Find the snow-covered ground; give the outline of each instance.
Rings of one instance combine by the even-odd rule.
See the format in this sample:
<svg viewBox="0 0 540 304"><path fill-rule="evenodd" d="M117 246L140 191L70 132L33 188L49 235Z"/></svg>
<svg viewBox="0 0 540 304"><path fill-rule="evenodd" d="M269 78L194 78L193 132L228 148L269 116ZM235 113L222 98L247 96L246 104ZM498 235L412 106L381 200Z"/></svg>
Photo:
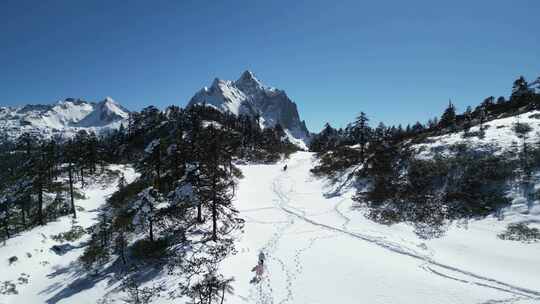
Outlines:
<svg viewBox="0 0 540 304"><path fill-rule="evenodd" d="M245 177L240 186L237 203L242 217L246 219L245 233L237 245L239 252L224 263L222 271L235 278L235 295L228 299L229 303L540 303L540 244L525 244L497 239L497 235L511 222L534 216L510 212L503 222L490 218L468 223L468 229L452 227L444 238L429 241L419 240L408 225L381 226L366 219L359 212L350 210L352 203L349 194L327 198L322 194L326 188L324 181L313 178L309 172L313 161L311 153L301 152L291 155L286 172L281 169L284 164L248 166L242 167ZM267 255L266 268L263 281L257 285L249 284L258 255L261 250Z"/></svg>
<svg viewBox="0 0 540 304"><path fill-rule="evenodd" d="M443 238L427 241L419 239L408 225L383 226L365 219L360 212L351 210L351 190L340 196L324 197L328 189L324 180L314 178L310 173L314 161L312 152L297 152L289 160L273 165L246 165L241 167L245 177L241 180L237 194L236 205L246 223L241 239L237 243L238 253L222 262L222 273L235 277L235 294L226 298L225 303L341 303L438 303L540 303L540 243L527 244L501 240L496 237L510 222L527 221L540 222L540 206L535 205L527 215L519 213L523 206L518 204L506 211L504 221L491 218L469 222L467 229L453 226ZM48 236L67 230L71 224L70 218L64 218L43 228L37 228L10 240L0 250L0 262L4 263L0 281L10 280L16 282L23 272L29 275L29 283L17 285L18 295L0 296L0 303L32 304L37 303L96 303L107 293L114 292L114 281L104 280L82 284L73 284L81 275L73 271L77 259L84 249L76 248L59 257L48 249L56 243ZM87 190L88 199L77 203L87 211L79 213L78 223L86 227L95 222L96 210L115 189L95 187ZM266 255L264 278L258 285L249 283L254 274L251 270L256 264L261 249ZM184 303L163 297L157 299L155 303ZM13 255L19 256L19 261L10 266L6 260ZM134 173L125 167L126 177L134 178ZM122 303L120 295L114 295L115 303ZM285 163L289 166L286 172L282 169Z"/></svg>
<svg viewBox="0 0 540 304"><path fill-rule="evenodd" d="M50 238L59 233L68 231L72 225L72 219L69 215L43 226L33 229L8 240L5 244L0 244L0 263L2 267L0 273L0 290L5 281L10 281L15 284L18 294L4 295L0 294L0 304L6 304L10 303L21 304L56 303L95 303L111 288L104 279L95 285L90 281L85 281L85 284L73 284L82 274L79 270L78 257L84 252L84 247L80 246L87 240L87 236L72 244L72 248L62 255L55 254L50 247L61 244ZM86 199L76 201L76 205L84 209L77 213L76 224L86 228L97 222L98 208L104 204L107 197L115 191L117 182L107 184L95 184L83 190ZM119 170L124 173L127 182L134 181L136 174L132 168L121 166L112 166L108 169ZM8 261L11 256L15 256L19 259L10 265Z"/></svg>
<svg viewBox="0 0 540 304"><path fill-rule="evenodd" d="M538 144L538 139L540 135L540 111L534 110L514 116L496 119L486 122L483 127L484 133L483 137L476 136L466 137L463 131L451 133L439 136L429 137L426 143L415 145L416 150L422 152L419 157L431 157L435 151L444 152L446 147L457 144L466 144L477 149L481 149L498 154L509 150L514 147L518 150L520 150L524 141L528 144L535 146ZM517 123L523 124L530 127L530 131L526 134L525 138L520 138L513 128ZM480 126L477 125L470 128L469 133L480 132Z"/></svg>

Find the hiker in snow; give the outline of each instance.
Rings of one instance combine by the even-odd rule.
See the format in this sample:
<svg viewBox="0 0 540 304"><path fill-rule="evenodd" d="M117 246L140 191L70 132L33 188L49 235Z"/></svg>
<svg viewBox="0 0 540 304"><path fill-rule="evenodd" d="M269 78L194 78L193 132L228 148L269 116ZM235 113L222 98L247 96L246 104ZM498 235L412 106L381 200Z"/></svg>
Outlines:
<svg viewBox="0 0 540 304"><path fill-rule="evenodd" d="M255 276L251 279L250 283L254 284L258 283L262 280L262 276L264 271L263 265L261 264L257 264L252 270L252 272L255 272Z"/></svg>
<svg viewBox="0 0 540 304"><path fill-rule="evenodd" d="M263 273L264 273L264 264L265 256L263 252L262 251L259 253L259 257L258 264L250 271L255 272L255 275L250 282L251 283L258 283L261 281Z"/></svg>
<svg viewBox="0 0 540 304"><path fill-rule="evenodd" d="M287 170L287 166L286 164L283 168L283 171L286 171Z"/></svg>

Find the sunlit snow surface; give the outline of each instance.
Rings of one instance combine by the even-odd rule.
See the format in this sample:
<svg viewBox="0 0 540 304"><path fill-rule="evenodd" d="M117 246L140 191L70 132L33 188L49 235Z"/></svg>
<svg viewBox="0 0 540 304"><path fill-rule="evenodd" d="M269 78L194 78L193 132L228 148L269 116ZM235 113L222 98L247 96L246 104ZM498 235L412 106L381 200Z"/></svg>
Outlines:
<svg viewBox="0 0 540 304"><path fill-rule="evenodd" d="M458 144L466 144L477 150L482 150L499 154L515 147L516 150L521 150L524 141L529 144L537 146L540 135L540 111L534 110L519 115L496 119L486 122L483 127L485 136L481 137L476 136L464 137L464 131L451 133L440 136L429 137L426 143L419 144L415 146L416 150L420 152L420 157L429 157L434 155L434 152L444 152L448 146ZM524 124L528 125L531 129L524 138L518 136L514 129L516 123ZM477 125L469 129L471 133L480 131L480 127Z"/></svg>
<svg viewBox="0 0 540 304"><path fill-rule="evenodd" d="M237 244L238 253L222 263L223 274L235 277L235 294L226 298L225 303L341 303L412 303L453 303L540 303L540 243L528 244L501 240L496 237L510 222L525 221L539 221L540 214L533 212L528 215L521 214L522 208L519 203L505 211L505 219L500 221L492 217L469 222L467 229L453 226L443 238L427 241L419 239L408 225L382 226L365 219L360 211L351 211L351 189L341 195L327 198L322 194L331 190L325 182L311 176L309 170L313 165L313 153L300 152L292 155L289 160L273 165L246 165L241 167L244 177L240 182L235 204L246 221L245 230ZM48 236L68 229L71 224L69 218L64 218L43 228L37 228L12 239L0 248L1 280L16 280L23 272L30 275L29 284L18 286L19 294L0 296L0 303L30 304L37 303L95 303L103 297L109 298L109 303L122 303L123 294L118 292L114 280L81 281L87 284L74 284L84 275L73 271L76 259L82 252L82 248L73 249L63 256L58 256L48 249L55 244ZM88 199L77 203L87 210L79 214L79 224L87 226L95 222L96 209L114 189L94 187L87 191ZM266 255L266 268L262 282L256 285L249 283L254 274L250 271L256 264L261 249ZM180 299L157 298L156 303L186 303ZM7 258L17 254L19 261L8 267ZM156 280L171 280L170 286L174 285L173 279L162 273ZM126 168L126 177L134 178L133 172ZM25 252L32 253L31 259L26 257ZM288 171L281 170L286 162Z"/></svg>
<svg viewBox="0 0 540 304"><path fill-rule="evenodd" d="M506 303L540 303L540 244L526 244L499 240L496 235L503 230L509 222L533 218L538 219L538 215L527 216L508 211L505 220L499 221L493 218L469 222L468 229L452 227L445 237L429 241L419 240L409 226L402 224L389 227L376 224L366 219L357 211L351 211L351 193L326 199L322 193L326 187L323 181L313 178L308 171L312 166L312 154L301 152L292 155L286 172L282 171L282 164L272 166L264 165L242 167L245 177L240 185L237 206L246 220L245 233L238 245L239 253L225 262L223 266L224 272L236 278L235 286L236 294L227 303ZM267 257L265 279L258 285L248 284L260 250L264 251Z"/></svg>
<svg viewBox="0 0 540 304"><path fill-rule="evenodd" d="M72 244L75 247L63 255L57 255L50 249L54 245L59 245L59 243L51 239L51 235L55 235L69 230L72 225L72 216L66 216L44 226L35 228L30 231L24 232L0 245L0 262L2 266L0 273L0 284L8 280L17 284L18 295L0 295L0 304L14 303L18 304L59 303L95 303L107 293L113 286L109 286L106 280L95 282L86 279L80 280L85 277L77 260L84 250L83 244L87 241L87 236ZM97 222L99 213L98 208L104 204L106 199L116 190L116 182L108 184L94 184L83 190L87 199L81 200L76 200L76 205L85 209L77 213L76 225L87 228ZM133 181L137 176L132 168L121 166L110 166L110 169L122 171L128 183ZM18 279L24 274L28 276L28 284L18 284ZM9 266L8 259L13 256L18 256L18 261Z"/></svg>

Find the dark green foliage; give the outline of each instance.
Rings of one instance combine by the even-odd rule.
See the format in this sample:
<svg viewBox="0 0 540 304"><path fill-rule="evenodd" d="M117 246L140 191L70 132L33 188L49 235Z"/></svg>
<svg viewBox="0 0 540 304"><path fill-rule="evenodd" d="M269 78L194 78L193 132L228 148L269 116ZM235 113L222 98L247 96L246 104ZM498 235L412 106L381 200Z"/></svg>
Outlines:
<svg viewBox="0 0 540 304"><path fill-rule="evenodd" d="M316 175L321 176L325 175L332 176L357 164L360 162L360 152L356 149L345 146L343 146L319 155L319 164L310 171Z"/></svg>
<svg viewBox="0 0 540 304"><path fill-rule="evenodd" d="M444 129L445 128L451 128L451 129L455 128L456 124L456 111L455 107L450 100L447 108L444 112L439 122L440 127ZM471 117L467 118L470 119L470 118Z"/></svg>
<svg viewBox="0 0 540 304"><path fill-rule="evenodd" d="M80 261L90 269L97 269L106 262L120 260L123 269L132 269L141 262L165 266L172 272L187 278L187 284L178 290L178 296L199 296L199 291L216 283L220 289L219 295L222 299L229 288L227 284L228 280L219 274L217 266L225 257L234 252L233 234L242 228L244 222L237 217L237 211L232 204L235 193L236 180L242 177L241 171L234 165L237 160L261 162L274 162L299 149L286 139L285 132L280 126L261 130L256 120L246 116L237 117L219 112L212 108L203 106L195 106L185 110L171 106L163 115L151 107L130 115L129 127L113 135L109 140L128 157L130 161L137 160L136 167L141 177L128 185L120 176L118 191L111 196L99 222L90 231L91 239ZM129 289L135 300L139 294L136 269L129 278L133 279ZM214 290L207 295L216 300L218 290ZM201 279L191 281L195 276ZM121 153L112 153L120 157Z"/></svg>
<svg viewBox="0 0 540 304"><path fill-rule="evenodd" d="M51 235L51 239L52 239L57 242L74 242L78 240L84 235L87 234L85 230L82 226L74 225L69 231L63 232L56 235Z"/></svg>
<svg viewBox="0 0 540 304"><path fill-rule="evenodd" d="M462 136L464 138L471 138L473 137L484 138L485 134L485 132L483 131L476 131L472 132L464 132Z"/></svg>
<svg viewBox="0 0 540 304"><path fill-rule="evenodd" d="M520 136L524 136L528 133L532 131L532 129L530 125L526 123L516 122L513 126L512 128L514 132L518 134Z"/></svg>
<svg viewBox="0 0 540 304"><path fill-rule="evenodd" d="M322 152L327 151L333 149L338 145L341 140L341 135L339 131L331 127L330 123L326 123L323 129L320 133L313 136L310 142L310 146L309 147L311 151L316 152Z"/></svg>
<svg viewBox="0 0 540 304"><path fill-rule="evenodd" d="M520 187L531 193L531 175L534 169L540 169L540 149L532 146L525 139L532 129L527 124L516 122L512 129L524 140L522 144L515 143L512 154L494 155L492 151L480 152L473 147L455 146L446 151L446 147L441 147L440 151L431 151L435 156L429 159L421 159L415 156L425 151L411 151L407 148L419 143L428 143L433 136L451 132L463 131L463 138L478 137L483 139L488 120L517 115L540 107L540 95L521 76L514 84L511 99L488 97L475 110L468 106L463 114L458 114L454 105L450 101L440 120L431 118L425 126L419 123L413 125L388 127L381 123L375 129L371 129L363 153L353 145L359 144L356 129L367 124L366 115L362 115L342 133L326 125L322 132L315 136L310 149L318 153L319 163L312 170L313 174L337 179L353 167L360 188L354 199L358 201L358 207L367 207L367 217L381 223L411 222L415 227L415 231L423 237L438 237L444 232L445 222L465 217L487 216L510 203L506 196L509 184L515 176L521 179ZM478 126L478 131L470 132L472 126ZM450 154L437 155L444 151ZM530 201L532 195L527 194Z"/></svg>
<svg viewBox="0 0 540 304"><path fill-rule="evenodd" d="M479 153L462 146L456 146L451 156L437 156L432 159L418 159L411 156L404 148L400 151L390 146L382 146L374 150L364 174L371 182L371 186L367 191L359 192L355 198L359 202L368 207L369 211L368 216L374 220L386 224L404 221L414 223L421 233L428 231L437 235L439 231L429 230L434 227L441 227L445 220L459 219L465 217L485 216L508 204L509 200L506 196L507 186L514 173L515 163L500 156L495 156L489 153Z"/></svg>
<svg viewBox="0 0 540 304"><path fill-rule="evenodd" d="M100 244L97 240L93 237L89 243L85 248L83 254L79 258L79 260L85 268L90 271L91 270L98 271L100 266L104 265L105 263L109 262L110 258L110 253L108 249Z"/></svg>
<svg viewBox="0 0 540 304"><path fill-rule="evenodd" d="M526 223L518 223L514 224L509 224L506 231L499 234L498 237L504 240L519 241L528 243L540 241L540 230L537 228L532 228L528 227Z"/></svg>
<svg viewBox="0 0 540 304"><path fill-rule="evenodd" d="M152 259L156 260L157 259L165 259L167 256L167 252L168 242L164 239L160 239L153 241L146 239L141 239L134 243L130 249L131 253L135 259L143 260Z"/></svg>

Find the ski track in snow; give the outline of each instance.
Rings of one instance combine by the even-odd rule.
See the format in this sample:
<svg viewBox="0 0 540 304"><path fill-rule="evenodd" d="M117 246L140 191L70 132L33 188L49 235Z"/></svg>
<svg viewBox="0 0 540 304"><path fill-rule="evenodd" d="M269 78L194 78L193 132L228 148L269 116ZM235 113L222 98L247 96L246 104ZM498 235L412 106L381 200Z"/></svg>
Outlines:
<svg viewBox="0 0 540 304"><path fill-rule="evenodd" d="M312 247L316 241L320 239L332 237L333 236L322 236L309 238L308 245L296 250L293 258L294 266L292 270L288 268L285 262L275 254L279 244L279 240L283 237L286 231L295 224L295 217L287 212L287 221L269 222L261 221L250 219L250 221L258 223L266 224L270 223L275 224L284 224L273 235L271 239L259 250L266 253L267 259L279 264L281 270L285 276L286 280L286 296L276 303L281 304L294 303L293 283L298 277L302 273L303 269L301 262L301 255ZM256 285L256 293L258 293L258 298L254 299L254 287L250 292L250 299L256 300L256 303L265 304L271 304L275 303L272 294L273 292L270 274L266 271L260 283ZM271 209L276 209L283 210L282 204L283 199L273 200L277 207L258 208L245 210L248 211L255 211ZM273 189L276 193L275 184L272 184ZM289 167L289 170L296 168L297 166ZM297 211L305 214L305 211L299 210Z"/></svg>
<svg viewBox="0 0 540 304"><path fill-rule="evenodd" d="M298 219L317 227L340 234L346 235L355 239L365 241L383 248L392 252L419 260L423 262L420 268L428 272L443 278L457 281L466 284L470 284L486 288L489 288L512 294L514 297L504 300L490 300L483 304L498 303L510 303L522 300L540 300L540 291L530 289L507 283L446 264L437 261L432 258L432 253L427 255L421 254L414 250L384 239L380 237L372 236L351 231L347 227L350 220L339 208L341 204L346 200L344 199L334 206L333 210L344 222L341 227L337 227L318 222L308 217L305 211L290 205L290 199L289 194L294 193L294 183L292 183L291 190L287 191L283 189L284 179L289 177L286 171L275 179L272 186L275 194L278 199L277 206L288 215L289 224L277 234L275 238L270 240L271 246L266 246L262 249L273 249L271 252L275 251L277 243L287 228L294 224L294 218ZM287 298L277 303L284 304L292 301L294 297L291 287L292 280L295 277L280 259L272 255L271 258L281 264L282 270L286 273L287 281ZM302 270L298 255L309 249L318 238L313 238L309 240L309 245L304 249L297 250L298 256L295 256L296 271L298 274ZM289 167L289 171L300 166L300 163ZM262 302L258 303L273 303L275 302ZM307 161L305 159L300 162Z"/></svg>

